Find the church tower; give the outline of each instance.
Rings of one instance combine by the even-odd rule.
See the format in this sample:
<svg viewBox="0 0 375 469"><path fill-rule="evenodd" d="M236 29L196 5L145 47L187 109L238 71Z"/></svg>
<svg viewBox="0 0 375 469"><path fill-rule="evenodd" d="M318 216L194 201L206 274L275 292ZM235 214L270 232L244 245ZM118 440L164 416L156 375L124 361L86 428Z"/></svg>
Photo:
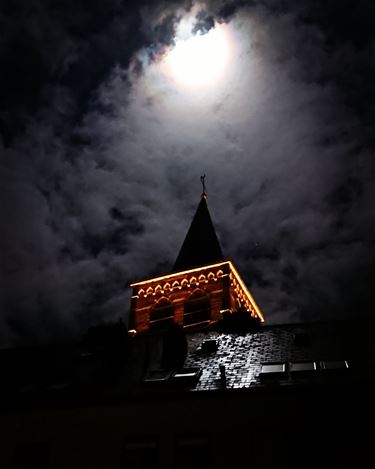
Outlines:
<svg viewBox="0 0 375 469"><path fill-rule="evenodd" d="M204 177L202 177L203 189L201 199L171 273L131 284L132 293L129 323L129 332L134 333L154 332L166 330L174 322L183 327L186 331L200 329L218 322L226 314L230 314L239 310L245 310L254 318L258 318L260 322L264 321L263 315L232 262L224 258L210 215L207 204L207 196L204 184Z"/></svg>

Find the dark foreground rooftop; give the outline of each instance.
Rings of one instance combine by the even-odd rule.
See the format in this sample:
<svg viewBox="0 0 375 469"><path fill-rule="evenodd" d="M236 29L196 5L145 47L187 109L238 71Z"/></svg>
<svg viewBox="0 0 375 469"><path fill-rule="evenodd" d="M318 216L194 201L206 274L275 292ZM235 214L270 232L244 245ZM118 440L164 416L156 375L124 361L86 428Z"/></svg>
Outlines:
<svg viewBox="0 0 375 469"><path fill-rule="evenodd" d="M215 331L197 332L187 335L188 353L185 363L188 374L190 369L199 369L200 373L195 382L191 381L190 389L195 391L248 388L267 386L271 384L296 385L310 383L323 384L330 380L372 380L375 369L375 345L371 336L359 326L353 329L353 323L320 323L318 324L309 324L261 327L256 331L244 333L224 333Z"/></svg>
<svg viewBox="0 0 375 469"><path fill-rule="evenodd" d="M370 325L343 322L276 326L261 326L250 332L227 332L211 330L190 333L186 335L187 351L183 366L174 369L162 367L163 335L152 335L129 338L119 335L114 343L102 341L100 346L88 347L85 343L6 350L0 352L3 383L1 392L3 406L23 404L62 403L66 400L70 406L77 400L77 405L87 402L109 402L113 399L141 398L148 395L207 391L256 390L272 387L297 387L306 385L323 386L328 383L373 383L375 374L375 343Z"/></svg>
<svg viewBox="0 0 375 469"><path fill-rule="evenodd" d="M160 366L178 362L165 359L166 337L158 334L130 337L119 327L98 329L80 343L0 351L2 385L0 391L0 413L2 420L0 444L0 466L5 469L50 468L177 469L243 467L244 463L258 469L281 467L295 468L338 467L342 468L373 467L372 434L367 427L374 417L375 347L372 323L334 323L258 327L247 331L210 330L178 335L185 355L182 366L177 369Z"/></svg>

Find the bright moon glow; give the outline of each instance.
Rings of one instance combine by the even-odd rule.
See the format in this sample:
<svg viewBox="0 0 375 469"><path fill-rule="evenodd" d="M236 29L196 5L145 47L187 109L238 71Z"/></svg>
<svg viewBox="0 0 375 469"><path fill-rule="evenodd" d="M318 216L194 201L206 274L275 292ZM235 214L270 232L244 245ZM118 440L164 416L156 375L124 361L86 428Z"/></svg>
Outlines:
<svg viewBox="0 0 375 469"><path fill-rule="evenodd" d="M222 79L227 66L229 65L229 41L225 29L221 26L217 26L204 35L195 35L188 38L176 41L176 45L165 57L164 62L167 68L167 72L176 83L191 88L206 87L204 86L213 85Z"/></svg>

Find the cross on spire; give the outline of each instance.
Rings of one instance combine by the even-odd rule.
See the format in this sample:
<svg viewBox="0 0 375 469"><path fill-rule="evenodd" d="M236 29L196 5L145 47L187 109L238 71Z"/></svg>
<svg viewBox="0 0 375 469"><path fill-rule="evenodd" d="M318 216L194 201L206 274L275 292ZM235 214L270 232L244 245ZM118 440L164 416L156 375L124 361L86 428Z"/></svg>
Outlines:
<svg viewBox="0 0 375 469"><path fill-rule="evenodd" d="M202 194L201 196L205 198L207 197L206 187L205 180L206 176L204 173L204 175L200 177L200 178L202 185Z"/></svg>

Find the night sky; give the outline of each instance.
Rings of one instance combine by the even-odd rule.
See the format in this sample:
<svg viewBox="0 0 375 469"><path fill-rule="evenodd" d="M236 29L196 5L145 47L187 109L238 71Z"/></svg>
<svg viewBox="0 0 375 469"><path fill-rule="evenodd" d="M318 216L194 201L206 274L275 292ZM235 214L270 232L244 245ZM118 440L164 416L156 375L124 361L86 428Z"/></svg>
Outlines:
<svg viewBox="0 0 375 469"><path fill-rule="evenodd" d="M269 323L274 323L370 317L375 307L375 183L375 5L369 0L280 0L195 2L96 0L3 0L0 7L0 147L1 279L0 346L51 341L79 335L90 325L127 317L130 294L129 283L171 270L201 196L200 175L206 174L209 209L225 256L234 262ZM221 47L219 56L227 58L223 70L208 83L180 83L164 64L179 42L219 33L225 34L227 50Z"/></svg>

